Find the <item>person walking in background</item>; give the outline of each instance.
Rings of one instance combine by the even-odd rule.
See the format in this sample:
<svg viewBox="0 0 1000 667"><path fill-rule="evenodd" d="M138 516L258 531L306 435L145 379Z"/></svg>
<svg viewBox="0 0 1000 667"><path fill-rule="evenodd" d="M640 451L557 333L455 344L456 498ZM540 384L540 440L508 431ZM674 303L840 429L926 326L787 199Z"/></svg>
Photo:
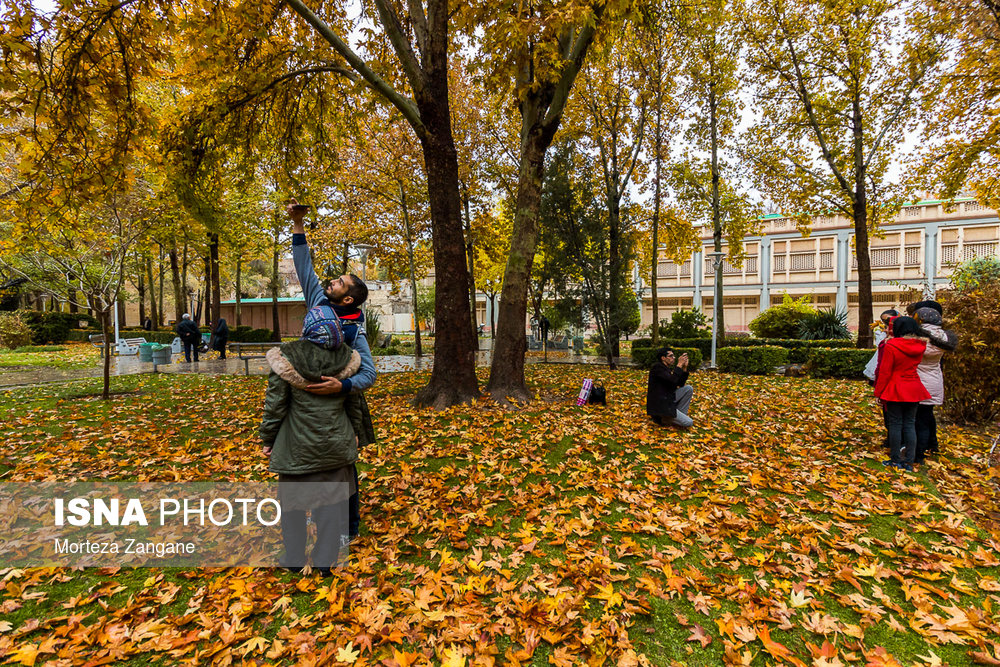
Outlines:
<svg viewBox="0 0 1000 667"><path fill-rule="evenodd" d="M265 356L271 369L265 396L264 414L259 432L265 455L269 457L269 470L279 475L279 499L282 509L281 524L285 555L280 564L293 571L300 571L306 564L305 550L307 534L306 511L311 511L313 521L317 526L317 538L312 553L313 566L325 574L340 561L341 552L348 544L348 504L356 485L353 468L356 461L360 410L350 404L352 397L348 394L318 395L305 389L325 374L345 382L361 367L360 354L343 344L343 333L339 319L329 306L315 306L305 314L301 339L269 349Z"/></svg>
<svg viewBox="0 0 1000 667"><path fill-rule="evenodd" d="M656 424L663 426L670 425L685 429L693 426L693 421L688 415L693 394L693 388L686 384L689 375L688 368L688 357L686 353L675 360L673 349L663 348L656 352L657 360L650 369L647 388L646 411Z"/></svg>
<svg viewBox="0 0 1000 667"><path fill-rule="evenodd" d="M192 320L190 314L184 313L181 320L176 326L176 331L183 345L186 362L190 363L192 360L192 349L195 363L199 361L199 347L201 343L201 334L199 328Z"/></svg>
<svg viewBox="0 0 1000 667"><path fill-rule="evenodd" d="M944 380L942 366L942 358L946 352L953 351L957 346L957 338L953 332L942 329L943 320L941 314L933 308L924 306L915 311L915 318L920 325L922 334L928 338L929 342L917 370L921 381L931 396L919 404L916 416L916 427L917 446L915 463L922 463L927 453L936 453L939 448L938 444L934 406L942 405L944 401Z"/></svg>
<svg viewBox="0 0 1000 667"><path fill-rule="evenodd" d="M226 360L226 349L229 337L229 331L225 318L220 318L218 323L213 332L212 349L219 351L221 360Z"/></svg>
<svg viewBox="0 0 1000 667"><path fill-rule="evenodd" d="M930 398L930 394L921 382L917 370L927 345L926 339L920 337L920 328L915 319L903 316L892 319L892 337L883 344L882 353L876 373L874 392L875 396L885 408L887 422L890 457L883 464L912 472L916 454L917 444L915 426L917 408L920 402Z"/></svg>

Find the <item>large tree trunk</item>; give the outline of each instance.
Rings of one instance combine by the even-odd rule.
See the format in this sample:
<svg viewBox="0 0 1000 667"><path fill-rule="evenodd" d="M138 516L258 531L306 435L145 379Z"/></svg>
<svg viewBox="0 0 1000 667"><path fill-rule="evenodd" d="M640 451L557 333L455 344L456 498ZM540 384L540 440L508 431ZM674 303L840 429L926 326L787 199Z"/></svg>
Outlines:
<svg viewBox="0 0 1000 667"><path fill-rule="evenodd" d="M160 311L157 306L156 289L154 278L152 257L146 256L145 263L146 275L149 287L150 311L154 329L157 329L164 324L160 319Z"/></svg>
<svg viewBox="0 0 1000 667"><path fill-rule="evenodd" d="M496 294L494 293L489 295L490 299L490 321L491 339L495 341L496 335L495 317L496 311Z"/></svg>
<svg viewBox="0 0 1000 667"><path fill-rule="evenodd" d="M138 277L136 286L139 300L139 322L140 327L144 328L146 323L145 291L144 268L144 262L140 256L139 262Z"/></svg>
<svg viewBox="0 0 1000 667"><path fill-rule="evenodd" d="M545 152L552 137L537 131L527 137L522 145L517 199L511 235L511 245L501 294L496 338L487 390L495 400L502 401L509 399L525 402L532 398L524 379L525 354L527 347L525 328L529 282L538 236L538 218L541 202Z"/></svg>
<svg viewBox="0 0 1000 667"><path fill-rule="evenodd" d="M720 173L718 159L718 116L714 82L710 86L709 102L710 112L711 146L712 208L714 252L722 252L722 239L720 185ZM723 289L724 277L722 260L715 267L713 275L714 284L713 297L713 335L716 341L716 348L720 349L724 346L725 334L725 327Z"/></svg>
<svg viewBox="0 0 1000 667"><path fill-rule="evenodd" d="M277 342L281 342L281 329L278 300L279 288L279 249L277 235L276 236L273 250L272 259L271 293L272 301L272 341Z"/></svg>
<svg viewBox="0 0 1000 667"><path fill-rule="evenodd" d="M855 96L853 103L854 133L853 141L854 157L855 192L853 210L858 279L858 292L859 302L857 347L861 349L870 347L872 343L872 331L868 325L873 321L872 284L869 248L865 150L860 98Z"/></svg>
<svg viewBox="0 0 1000 667"><path fill-rule="evenodd" d="M436 294L435 303L435 327L436 331L434 363L430 383L417 392L415 403L440 409L474 400L480 395L475 369L475 343L470 326L468 293L469 277L466 263L458 186L458 162L451 131L446 76L442 73L437 91L429 91L420 104L421 114L428 131L422 142L432 223Z"/></svg>
<svg viewBox="0 0 1000 667"><path fill-rule="evenodd" d="M110 370L112 350L111 343L113 332L111 326L111 305L106 303L101 299L101 308L98 312L98 316L102 326L104 359L103 372L103 376L102 399L107 400L110 395Z"/></svg>
<svg viewBox="0 0 1000 667"><path fill-rule="evenodd" d="M203 259L205 279L205 305L204 309L205 321L207 325L211 317L213 288L212 279L211 260L209 255L204 255Z"/></svg>
<svg viewBox="0 0 1000 667"><path fill-rule="evenodd" d="M157 264L158 276L159 283L158 288L158 321L161 326L165 325L166 319L164 301L164 277L165 279L163 264L163 247L159 244L159 252Z"/></svg>
<svg viewBox="0 0 1000 667"><path fill-rule="evenodd" d="M67 276L69 285L68 295L69 307L69 312L74 314L78 312L77 299L77 291L73 284L75 277L72 273ZM141 287L140 289L140 295L141 293Z"/></svg>
<svg viewBox="0 0 1000 667"><path fill-rule="evenodd" d="M607 337L605 342L609 352L609 357L620 358L620 322L618 316L618 306L621 301L621 290L625 283L625 278L621 258L621 224L617 187L614 187L608 202L609 208L609 252L610 278L607 295L606 310L608 317ZM614 179L617 183L617 173Z"/></svg>
<svg viewBox="0 0 1000 667"><path fill-rule="evenodd" d="M182 286L180 270L176 246L172 245L169 251L169 255L173 290L173 295L175 303L175 320L179 323L185 310L185 294L182 294Z"/></svg>
<svg viewBox="0 0 1000 667"><path fill-rule="evenodd" d="M653 348L659 348L659 310L658 285L659 243L658 239L661 199L662 140L662 74L659 57L657 57L656 66L656 110L654 148L654 208L652 222L651 272L650 276L652 313L651 336ZM640 300L639 306L641 311L642 305Z"/></svg>
<svg viewBox="0 0 1000 667"><path fill-rule="evenodd" d="M468 265L469 277L469 295L473 336L478 350L478 325L476 313L476 299L475 276L474 253L474 241L472 233L469 196L467 188L463 187L462 197L465 216L465 227L466 253Z"/></svg>
<svg viewBox="0 0 1000 667"><path fill-rule="evenodd" d="M242 266L242 254L237 257L236 267L235 288L235 326L238 327L242 325L241 318L241 288Z"/></svg>
<svg viewBox="0 0 1000 667"><path fill-rule="evenodd" d="M414 316L415 348L415 356L422 357L422 349L420 325L418 310L418 299L417 284L415 274L414 241L412 228L408 213L407 197L401 181L400 183L401 207L403 215L406 236L409 276L411 291L411 303Z"/></svg>
<svg viewBox="0 0 1000 667"><path fill-rule="evenodd" d="M211 310L209 315L214 325L216 326L221 315L221 297L220 278L219 255L219 234L210 232L209 237L210 242L211 278L212 291L211 292Z"/></svg>

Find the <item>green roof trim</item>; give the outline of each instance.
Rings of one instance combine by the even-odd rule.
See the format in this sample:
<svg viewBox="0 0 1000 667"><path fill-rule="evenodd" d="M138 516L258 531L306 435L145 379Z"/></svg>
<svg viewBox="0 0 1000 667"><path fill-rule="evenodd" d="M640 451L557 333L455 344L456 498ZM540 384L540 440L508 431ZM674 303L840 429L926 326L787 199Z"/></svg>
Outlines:
<svg viewBox="0 0 1000 667"><path fill-rule="evenodd" d="M249 298L240 300L241 305L246 304L270 304L274 300L271 298ZM278 304L298 303L305 304L304 297L278 297ZM219 305L235 305L236 301L235 299L221 300Z"/></svg>

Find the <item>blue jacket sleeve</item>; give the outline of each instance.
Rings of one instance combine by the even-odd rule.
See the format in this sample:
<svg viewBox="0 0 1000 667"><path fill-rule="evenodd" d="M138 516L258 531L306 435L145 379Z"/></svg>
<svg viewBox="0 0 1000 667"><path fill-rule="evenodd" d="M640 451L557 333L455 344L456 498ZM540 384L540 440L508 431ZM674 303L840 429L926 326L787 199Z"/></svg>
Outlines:
<svg viewBox="0 0 1000 667"><path fill-rule="evenodd" d="M308 245L304 234L293 234L292 245L293 262L299 282L302 288L307 309L319 304L325 296L313 267Z"/></svg>
<svg viewBox="0 0 1000 667"><path fill-rule="evenodd" d="M360 329L356 337L353 347L360 355L361 362L359 371L353 376L342 381L344 393L354 393L361 392L374 385L376 378L376 371L370 347L363 329Z"/></svg>

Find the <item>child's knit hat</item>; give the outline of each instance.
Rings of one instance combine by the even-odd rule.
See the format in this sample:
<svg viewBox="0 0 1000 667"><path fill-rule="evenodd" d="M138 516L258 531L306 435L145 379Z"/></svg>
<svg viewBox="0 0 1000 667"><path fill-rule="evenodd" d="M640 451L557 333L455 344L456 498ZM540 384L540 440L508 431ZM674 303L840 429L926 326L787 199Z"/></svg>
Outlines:
<svg viewBox="0 0 1000 667"><path fill-rule="evenodd" d="M326 349L337 349L343 342L343 333L339 318L333 309L328 306L321 305L311 308L304 316L302 338L321 346Z"/></svg>

